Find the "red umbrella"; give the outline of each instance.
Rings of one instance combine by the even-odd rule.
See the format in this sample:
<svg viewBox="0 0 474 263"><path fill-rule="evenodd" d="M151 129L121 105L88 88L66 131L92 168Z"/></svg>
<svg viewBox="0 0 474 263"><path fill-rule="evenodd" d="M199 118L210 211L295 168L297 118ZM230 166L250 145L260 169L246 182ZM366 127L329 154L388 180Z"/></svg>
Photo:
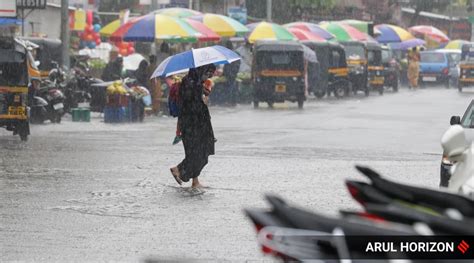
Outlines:
<svg viewBox="0 0 474 263"><path fill-rule="evenodd" d="M422 25L418 26L411 27L407 30L414 35L419 38L427 38L435 41L439 43L445 43L450 41L449 37L440 30L439 29L432 26Z"/></svg>
<svg viewBox="0 0 474 263"><path fill-rule="evenodd" d="M292 28L288 28L288 32L289 31L299 39L297 40L306 40L318 42L325 42L327 41L323 38L315 34L305 30L299 28L293 27Z"/></svg>
<svg viewBox="0 0 474 263"><path fill-rule="evenodd" d="M204 36L198 37L198 40L203 42L214 41L220 41L221 37L204 24L199 21L192 19L188 18L184 20L191 25L194 29L203 35Z"/></svg>

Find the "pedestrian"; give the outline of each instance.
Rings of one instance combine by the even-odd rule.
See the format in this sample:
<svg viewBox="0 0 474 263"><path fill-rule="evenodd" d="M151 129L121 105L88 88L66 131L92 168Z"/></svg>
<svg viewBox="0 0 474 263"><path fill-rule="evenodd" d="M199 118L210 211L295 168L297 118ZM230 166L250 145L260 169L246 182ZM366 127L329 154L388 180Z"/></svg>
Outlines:
<svg viewBox="0 0 474 263"><path fill-rule="evenodd" d="M123 62L123 58L120 56L110 61L109 62L106 66L102 75L102 80L107 81L112 81L119 80L122 78Z"/></svg>
<svg viewBox="0 0 474 263"><path fill-rule="evenodd" d="M241 63L241 62L242 61L238 60L231 63L224 65L223 71L223 75L226 79L226 88L227 98L226 102L230 104L232 106L236 106L237 102L238 92L238 88L236 80L238 75ZM230 40L226 42L226 47L231 50L233 50L233 46Z"/></svg>
<svg viewBox="0 0 474 263"><path fill-rule="evenodd" d="M134 74L138 85L146 88L150 91L149 87L148 86L149 81L148 70L149 63L144 58L139 64L138 68L137 69Z"/></svg>
<svg viewBox="0 0 474 263"><path fill-rule="evenodd" d="M216 67L212 64L210 64L193 69L190 69L189 73L182 80L181 85L179 90L180 106L178 121L185 153L185 159L178 165L170 169L173 176L180 186L183 182L187 182L192 179L192 188L198 188L202 187L198 178L203 168L208 162L208 156L214 154L214 148L215 140L209 110L204 101L205 88L204 83L208 78L214 74Z"/></svg>
<svg viewBox="0 0 474 263"><path fill-rule="evenodd" d="M409 88L414 88L415 90L418 86L419 72L419 67L420 55L416 47L413 47L408 53L408 66L407 75L409 82Z"/></svg>

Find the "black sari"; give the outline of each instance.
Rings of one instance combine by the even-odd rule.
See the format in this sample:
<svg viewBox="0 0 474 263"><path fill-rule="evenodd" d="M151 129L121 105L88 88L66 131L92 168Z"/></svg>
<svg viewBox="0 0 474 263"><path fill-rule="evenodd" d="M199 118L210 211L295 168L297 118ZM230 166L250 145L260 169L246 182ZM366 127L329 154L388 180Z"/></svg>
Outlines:
<svg viewBox="0 0 474 263"><path fill-rule="evenodd" d="M201 171L208 162L208 156L214 154L214 145L215 143L210 114L207 106L203 101L203 83L204 68L191 69L186 77L183 78L179 91L180 103L180 113L178 119L182 136L182 140L185 151L185 158L178 166L180 173L180 178L185 182L200 175Z"/></svg>

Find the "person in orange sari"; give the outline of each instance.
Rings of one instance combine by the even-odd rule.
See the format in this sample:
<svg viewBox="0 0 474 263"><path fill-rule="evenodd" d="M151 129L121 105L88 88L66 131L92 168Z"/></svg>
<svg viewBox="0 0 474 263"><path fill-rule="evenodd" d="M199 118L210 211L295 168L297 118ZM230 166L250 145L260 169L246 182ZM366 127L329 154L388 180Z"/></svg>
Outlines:
<svg viewBox="0 0 474 263"><path fill-rule="evenodd" d="M414 89L418 88L419 72L419 67L420 55L416 47L413 47L408 53L408 66L407 75L409 82L409 88L414 88Z"/></svg>

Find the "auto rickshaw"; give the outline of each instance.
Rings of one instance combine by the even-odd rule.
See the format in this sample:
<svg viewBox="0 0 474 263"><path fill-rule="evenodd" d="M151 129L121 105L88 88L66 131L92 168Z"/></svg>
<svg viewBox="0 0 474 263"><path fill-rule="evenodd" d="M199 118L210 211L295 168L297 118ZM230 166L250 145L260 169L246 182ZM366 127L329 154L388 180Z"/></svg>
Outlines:
<svg viewBox="0 0 474 263"><path fill-rule="evenodd" d="M395 93L396 91L397 93L400 79L400 72L401 68L399 63L398 63L396 58L395 55L390 47L386 45L382 45L382 61L384 68L384 86L387 87L391 87Z"/></svg>
<svg viewBox="0 0 474 263"><path fill-rule="evenodd" d="M60 40L56 39L41 38L29 37L25 37L20 39L35 45L34 51L35 55L34 56L35 60L39 62L38 68L40 72L40 78L48 78L50 71L57 68L57 64L62 60L62 44Z"/></svg>
<svg viewBox="0 0 474 263"><path fill-rule="evenodd" d="M252 67L252 77L254 84L254 96L253 100L255 108L258 108L259 102L263 101L268 103L269 107L273 107L273 102L283 102L286 100L298 103L298 107L302 109L306 96L305 82L306 74L306 70L304 52L304 48L302 44L294 42L276 41L258 41L254 47L254 53Z"/></svg>
<svg viewBox="0 0 474 263"><path fill-rule="evenodd" d="M367 49L368 77L368 86L373 90L377 90L381 96L384 91L384 67L382 61L382 48L380 44L373 42L367 42L366 45Z"/></svg>
<svg viewBox="0 0 474 263"><path fill-rule="evenodd" d="M323 42L303 41L302 43L312 49L317 55L319 63L319 68L318 79L315 86L312 89L315 96L321 98L328 93L328 97L332 92L338 98L346 96L349 92L348 70L344 48L338 43Z"/></svg>
<svg viewBox="0 0 474 263"><path fill-rule="evenodd" d="M26 46L19 40L9 37L2 37L0 40L0 127L5 127L8 131L12 131L14 135L18 134L22 141L26 141L30 132L29 125L28 110L27 106L28 102L29 68L29 64L34 65Z"/></svg>
<svg viewBox="0 0 474 263"><path fill-rule="evenodd" d="M347 63L349 67L349 79L352 85L352 90L355 95L359 91L363 91L367 97L369 94L369 88L367 84L368 77L367 58L367 47L365 43L357 41L343 41L339 42L344 46L346 57Z"/></svg>
<svg viewBox="0 0 474 263"><path fill-rule="evenodd" d="M474 84L474 43L469 43L471 44L465 44L462 46L461 61L459 64L460 72L460 74L458 82L458 88L459 92L462 92L463 88L469 86L473 86Z"/></svg>

